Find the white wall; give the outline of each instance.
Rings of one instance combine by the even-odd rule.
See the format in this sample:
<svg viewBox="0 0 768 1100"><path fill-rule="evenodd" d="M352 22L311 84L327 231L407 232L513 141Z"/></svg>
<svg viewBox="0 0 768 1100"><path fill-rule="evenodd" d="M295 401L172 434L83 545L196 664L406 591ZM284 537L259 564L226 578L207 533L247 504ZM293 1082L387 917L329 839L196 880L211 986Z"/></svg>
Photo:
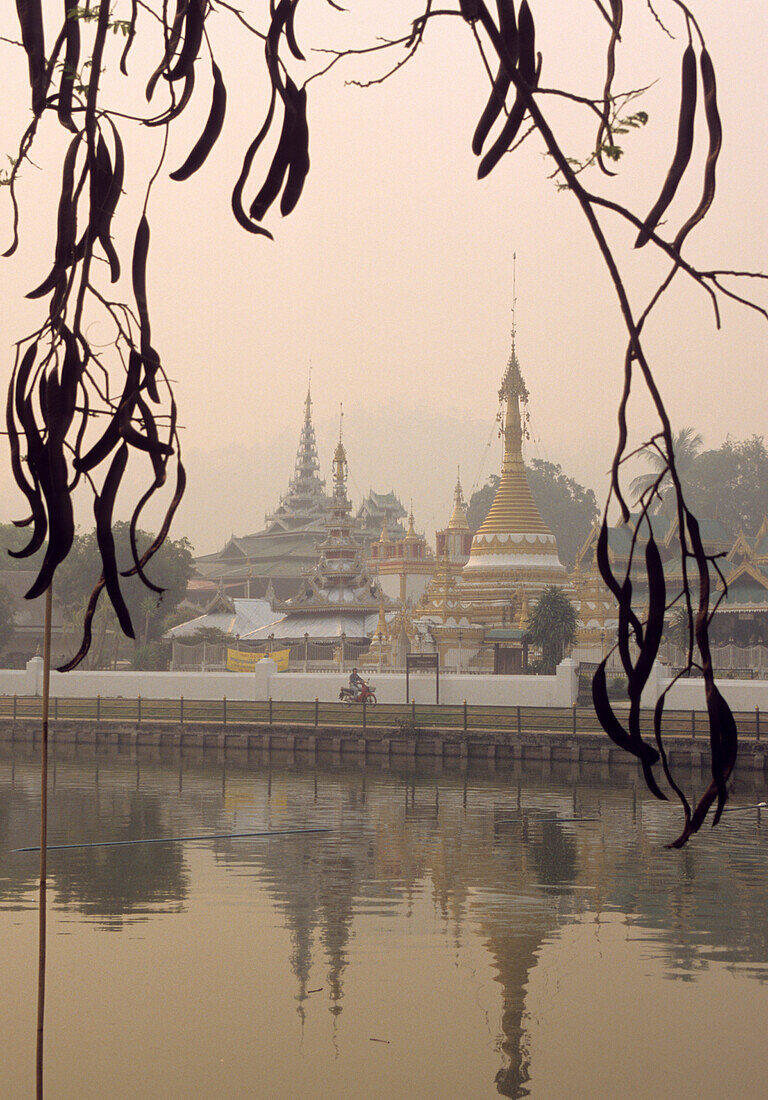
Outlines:
<svg viewBox="0 0 768 1100"><path fill-rule="evenodd" d="M304 673L278 673L275 662L267 658L257 663L254 674L218 672L141 672L75 671L67 673L51 672L51 697L56 698L118 698L176 699L183 695L187 699L245 699L306 700L337 701L340 686L348 684L348 674ZM440 675L440 703L460 705L464 700L473 705L570 706L577 698L577 666L567 658L558 668L555 676ZM0 670L0 694L40 695L42 691L42 658L36 657L28 662L26 670ZM370 678L380 702L405 703L405 672L372 673ZM410 698L418 703L435 703L434 674L412 674L410 678Z"/></svg>

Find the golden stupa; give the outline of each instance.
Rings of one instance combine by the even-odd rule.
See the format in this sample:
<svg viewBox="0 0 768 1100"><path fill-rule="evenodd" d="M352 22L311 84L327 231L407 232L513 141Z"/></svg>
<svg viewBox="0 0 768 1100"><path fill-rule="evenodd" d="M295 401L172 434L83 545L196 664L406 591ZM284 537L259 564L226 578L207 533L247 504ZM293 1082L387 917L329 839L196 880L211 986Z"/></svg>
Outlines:
<svg viewBox="0 0 768 1100"><path fill-rule="evenodd" d="M522 599L533 605L545 586L553 584L568 586L568 574L559 559L555 537L543 520L529 488L522 453L522 444L525 431L521 404L527 401L528 395L516 355L513 333L512 349L498 396L503 407L503 428L504 450L500 481L490 510L473 538L469 559L462 572L460 585L462 602L467 606L470 620L488 627L510 625L518 618Z"/></svg>

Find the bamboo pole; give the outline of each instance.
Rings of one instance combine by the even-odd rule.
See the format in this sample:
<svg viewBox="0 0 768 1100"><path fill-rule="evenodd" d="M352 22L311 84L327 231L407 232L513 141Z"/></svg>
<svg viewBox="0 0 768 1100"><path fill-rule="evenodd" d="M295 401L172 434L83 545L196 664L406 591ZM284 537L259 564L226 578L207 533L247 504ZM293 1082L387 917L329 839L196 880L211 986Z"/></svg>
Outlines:
<svg viewBox="0 0 768 1100"><path fill-rule="evenodd" d="M38 971L37 1032L36 1069L36 1100L43 1099L43 1056L45 995L47 891L47 783L48 761L48 720L50 689L52 597L52 585L46 591L43 666L42 707L41 778L40 845L39 937Z"/></svg>

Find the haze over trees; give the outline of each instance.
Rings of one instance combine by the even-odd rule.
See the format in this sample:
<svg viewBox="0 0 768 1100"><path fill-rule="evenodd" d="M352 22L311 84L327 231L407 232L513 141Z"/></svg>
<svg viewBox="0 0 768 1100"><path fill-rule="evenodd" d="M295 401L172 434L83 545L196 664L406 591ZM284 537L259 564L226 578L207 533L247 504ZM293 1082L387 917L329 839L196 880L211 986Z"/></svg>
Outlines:
<svg viewBox="0 0 768 1100"><path fill-rule="evenodd" d="M684 428L675 436L675 451L679 476L692 509L699 517L719 520L734 539L740 530L753 537L768 514L768 450L763 437L756 434L745 440L736 440L729 435L720 447L702 451L702 437L691 428ZM651 466L649 472L634 478L631 489L637 498L663 473L660 455L652 448L644 448L642 453ZM655 504L655 511L674 511L669 477L662 476Z"/></svg>

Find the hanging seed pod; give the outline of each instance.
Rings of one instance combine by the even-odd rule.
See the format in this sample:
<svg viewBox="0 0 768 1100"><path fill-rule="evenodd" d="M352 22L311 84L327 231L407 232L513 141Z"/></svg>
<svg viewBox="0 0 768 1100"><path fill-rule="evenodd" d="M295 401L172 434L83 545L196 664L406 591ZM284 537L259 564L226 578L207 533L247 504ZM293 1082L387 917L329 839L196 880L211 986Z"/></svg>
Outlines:
<svg viewBox="0 0 768 1100"><path fill-rule="evenodd" d="M29 77L32 94L32 110L35 116L39 116L45 108L47 84L43 18L41 0L15 0L22 38L22 44L28 58Z"/></svg>
<svg viewBox="0 0 768 1100"><path fill-rule="evenodd" d="M219 137L223 126L226 109L226 90L220 70L216 63L212 61L213 81L213 92L210 113L203 132L187 158L180 168L170 174L170 178L175 181L182 181L188 179L202 166Z"/></svg>
<svg viewBox="0 0 768 1100"><path fill-rule="evenodd" d="M706 215L714 199L716 184L716 167L722 144L722 126L718 110L715 72L710 56L706 49L702 49L700 60L705 113L709 134L709 148L705 166L703 192L699 205L678 233L674 242L674 249L679 250L688 234Z"/></svg>
<svg viewBox="0 0 768 1100"><path fill-rule="evenodd" d="M478 122L472 141L472 149L475 155L480 155L484 144L492 127L501 114L511 82L506 63L500 63L488 102ZM500 33L514 64L518 62L518 34L513 0L497 0Z"/></svg>
<svg viewBox="0 0 768 1100"><path fill-rule="evenodd" d="M60 84L57 111L59 120L64 127L76 134L77 130L72 118L72 105L74 82L79 63L80 51L80 25L76 14L77 10L77 0L65 0L65 15L66 41L64 65Z"/></svg>
<svg viewBox="0 0 768 1100"><path fill-rule="evenodd" d="M672 201L690 160L693 144L695 115L697 96L697 74L696 57L693 46L689 44L684 52L682 64L681 99L676 150L666 179L659 197L646 218L635 242L635 248L641 247L648 242L650 233L654 231L660 219Z"/></svg>

